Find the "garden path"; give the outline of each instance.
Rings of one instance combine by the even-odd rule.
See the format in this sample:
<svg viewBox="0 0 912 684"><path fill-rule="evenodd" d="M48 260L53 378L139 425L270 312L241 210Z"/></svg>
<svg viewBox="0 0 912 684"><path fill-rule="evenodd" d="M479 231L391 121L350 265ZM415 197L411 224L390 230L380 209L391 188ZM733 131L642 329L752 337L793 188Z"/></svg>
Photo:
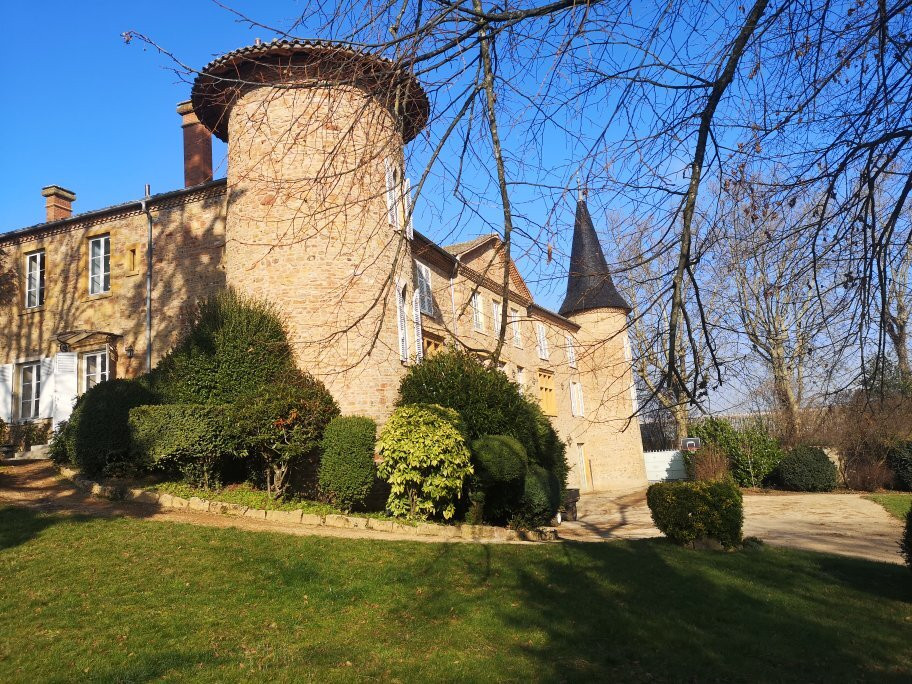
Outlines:
<svg viewBox="0 0 912 684"><path fill-rule="evenodd" d="M892 563L903 563L898 547L903 525L879 505L854 493L831 493L747 492L744 496L745 521L744 536L757 536L768 544L857 557ZM560 538L585 541L646 538L661 535L654 526L646 503L645 489L583 494L578 506L578 521L564 523L559 529Z"/></svg>

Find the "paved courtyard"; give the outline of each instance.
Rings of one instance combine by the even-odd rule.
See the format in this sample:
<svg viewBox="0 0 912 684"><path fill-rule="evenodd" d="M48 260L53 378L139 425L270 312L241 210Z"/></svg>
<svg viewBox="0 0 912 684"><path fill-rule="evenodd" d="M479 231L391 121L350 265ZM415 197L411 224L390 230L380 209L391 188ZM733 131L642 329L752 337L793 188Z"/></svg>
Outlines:
<svg viewBox="0 0 912 684"><path fill-rule="evenodd" d="M758 537L768 544L853 556L893 563L902 563L898 545L902 534L902 524L879 505L857 494L843 493L816 494L773 492L769 493L746 493L744 497L745 516L744 535ZM586 541L647 538L661 535L654 526L646 502L644 489L583 495L578 507L578 521L564 523L560 528L560 538Z"/></svg>

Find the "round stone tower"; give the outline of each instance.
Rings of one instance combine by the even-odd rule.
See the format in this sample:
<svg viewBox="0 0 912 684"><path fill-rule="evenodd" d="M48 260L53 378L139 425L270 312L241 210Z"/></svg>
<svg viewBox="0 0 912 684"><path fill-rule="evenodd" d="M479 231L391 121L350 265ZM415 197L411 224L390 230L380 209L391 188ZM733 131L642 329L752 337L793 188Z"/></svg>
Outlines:
<svg viewBox="0 0 912 684"><path fill-rule="evenodd" d="M404 144L414 138L428 120L429 103L416 79L386 59L327 42L277 41L238 49L215 60L203 69L192 88L192 104L201 122L228 145L228 191L225 256L226 282L239 292L275 303L286 316L300 367L325 381L345 412L385 418L394 402L403 368L400 359L396 298L397 283L411 283L412 264L404 225L402 188Z"/></svg>

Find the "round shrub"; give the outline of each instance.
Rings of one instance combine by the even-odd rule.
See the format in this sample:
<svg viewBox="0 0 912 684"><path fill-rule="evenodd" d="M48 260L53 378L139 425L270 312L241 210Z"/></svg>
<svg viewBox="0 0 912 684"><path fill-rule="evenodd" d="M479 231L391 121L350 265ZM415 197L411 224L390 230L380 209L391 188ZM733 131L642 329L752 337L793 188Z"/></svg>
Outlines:
<svg viewBox="0 0 912 684"><path fill-rule="evenodd" d="M647 491L647 501L655 526L671 540L679 544L692 544L696 541L705 538L716 539L726 548L734 547L741 542L743 522L743 498L740 490L731 479L721 481L667 482L652 484Z"/></svg>
<svg viewBox="0 0 912 684"><path fill-rule="evenodd" d="M782 460L779 466L779 476L783 487L793 491L821 492L835 489L837 482L837 473L835 465L819 447L800 446L791 450Z"/></svg>
<svg viewBox="0 0 912 684"><path fill-rule="evenodd" d="M229 289L221 292L202 302L173 350L166 355L150 375L151 386L165 403L226 404L257 394L261 388L284 381L285 377L295 375L295 362L283 320L273 305L267 302L247 298Z"/></svg>
<svg viewBox="0 0 912 684"><path fill-rule="evenodd" d="M912 509L911 507L907 514L904 535L901 544L901 549L907 564L912 571Z"/></svg>
<svg viewBox="0 0 912 684"><path fill-rule="evenodd" d="M457 411L436 405L399 406L393 413L380 433L377 448L381 461L378 467L378 475L388 482L391 488L387 506L392 514L414 518L442 517L450 520L456 513L456 503L461 497L465 479L474 473L462 423Z"/></svg>
<svg viewBox="0 0 912 684"><path fill-rule="evenodd" d="M377 426L371 418L356 416L340 416L333 419L327 426L323 437L322 446L323 450L319 472L319 483L321 491L331 502L344 510L362 509L374 485L376 478L376 467L374 460Z"/></svg>
<svg viewBox="0 0 912 684"><path fill-rule="evenodd" d="M130 440L129 413L134 407L158 403L156 395L140 380L114 379L99 383L85 392L75 406L66 427L64 436L73 462L88 476L126 472L136 469L141 470L144 464L130 462Z"/></svg>
<svg viewBox="0 0 912 684"><path fill-rule="evenodd" d="M261 469L267 492L277 498L285 495L292 469L304 470L305 486L312 489L316 486L319 450L326 427L339 413L338 405L322 382L308 374L297 372L282 384L261 387L255 395L243 397L231 406L228 424L236 436L237 444Z"/></svg>
<svg viewBox="0 0 912 684"><path fill-rule="evenodd" d="M524 490L517 509L510 521L511 527L522 529L532 529L548 524L557 512L560 504L560 495L559 484L553 474L537 464L532 464L529 468L524 481Z"/></svg>
<svg viewBox="0 0 912 684"><path fill-rule="evenodd" d="M528 460L525 448L514 438L502 435L488 435L475 440L471 445L472 460L475 472L472 484L474 502L479 500L483 501L483 519L499 524L507 521L518 508L524 489Z"/></svg>

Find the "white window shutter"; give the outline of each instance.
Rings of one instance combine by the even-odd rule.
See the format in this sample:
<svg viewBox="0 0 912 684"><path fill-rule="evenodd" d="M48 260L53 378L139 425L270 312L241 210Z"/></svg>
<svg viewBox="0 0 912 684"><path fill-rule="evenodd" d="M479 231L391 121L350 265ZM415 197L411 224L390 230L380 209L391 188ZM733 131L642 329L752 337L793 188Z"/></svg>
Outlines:
<svg viewBox="0 0 912 684"><path fill-rule="evenodd" d="M568 363L571 368L577 368L576 353L572 336L570 334L566 334L567 355L568 359Z"/></svg>
<svg viewBox="0 0 912 684"><path fill-rule="evenodd" d="M401 361L408 361L407 319L405 309L405 304L402 289L397 282L396 289L397 322L399 339L399 351Z"/></svg>
<svg viewBox="0 0 912 684"><path fill-rule="evenodd" d="M579 416L585 416L585 411L583 395L583 387L581 383L577 383L578 398L577 399L577 405L579 413Z"/></svg>
<svg viewBox="0 0 912 684"><path fill-rule="evenodd" d="M419 290L415 290L413 294L413 314L414 332L416 353L415 355L417 363L423 361L423 335L421 315L421 294Z"/></svg>
<svg viewBox="0 0 912 684"><path fill-rule="evenodd" d="M0 419L8 423L12 420L13 390L13 386L14 364L0 365Z"/></svg>
<svg viewBox="0 0 912 684"><path fill-rule="evenodd" d="M59 423L69 419L78 391L78 360L76 352L60 352L55 355L54 366L53 395L53 425L55 429Z"/></svg>
<svg viewBox="0 0 912 684"><path fill-rule="evenodd" d="M398 230L400 226L398 207L395 167L391 161L387 159L385 165L386 196L388 209L388 219L389 223L394 229Z"/></svg>
<svg viewBox="0 0 912 684"><path fill-rule="evenodd" d="M54 411L54 370L55 366L53 357L41 358L40 367L40 384L39 407L38 417L44 419L52 419Z"/></svg>
<svg viewBox="0 0 912 684"><path fill-rule="evenodd" d="M407 239L412 240L414 237L414 232L412 212L413 212L413 200L411 192L410 180L407 177L404 182L404 194L403 192L406 235Z"/></svg>

